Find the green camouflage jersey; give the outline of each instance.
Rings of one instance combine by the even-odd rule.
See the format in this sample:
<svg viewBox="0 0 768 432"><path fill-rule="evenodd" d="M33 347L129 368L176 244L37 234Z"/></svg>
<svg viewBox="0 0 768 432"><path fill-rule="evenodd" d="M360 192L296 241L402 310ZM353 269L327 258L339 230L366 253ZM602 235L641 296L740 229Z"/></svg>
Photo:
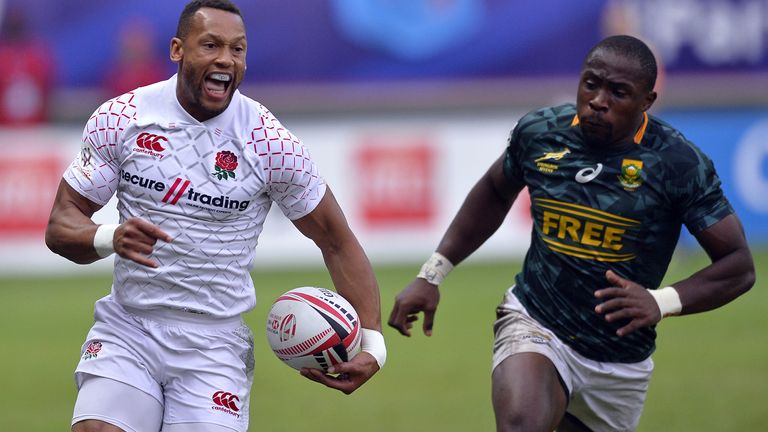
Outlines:
<svg viewBox="0 0 768 432"><path fill-rule="evenodd" d="M733 209L724 196L712 162L679 132L657 118L647 115L633 142L614 148L598 150L585 145L574 104L536 110L523 117L512 131L504 164L504 172L509 181L527 186L531 197L532 237L521 274L516 275L515 294L533 317L582 355L596 361L619 362L636 362L647 358L655 349L655 328L643 328L621 338L614 333L628 321L609 323L593 310L599 302L593 291L610 286L604 274L610 269L619 275L649 288L658 288L667 269L683 224L695 235L732 213Z"/></svg>

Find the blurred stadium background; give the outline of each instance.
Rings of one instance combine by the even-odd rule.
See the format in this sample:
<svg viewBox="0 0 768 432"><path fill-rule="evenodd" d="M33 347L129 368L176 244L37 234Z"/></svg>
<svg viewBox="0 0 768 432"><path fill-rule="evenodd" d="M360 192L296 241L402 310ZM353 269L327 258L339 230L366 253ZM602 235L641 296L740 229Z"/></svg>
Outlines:
<svg viewBox="0 0 768 432"><path fill-rule="evenodd" d="M579 67L586 51L605 35L629 32L650 43L663 65L655 113L671 123L712 157L757 257L758 284L746 297L716 312L662 323L657 366L641 431L683 431L763 430L768 422L768 350L765 312L768 284L762 280L768 260L768 0L535 0L355 0L297 1L257 0L240 2L249 36L248 73L240 91L268 106L309 147L374 264L381 286L385 320L396 292L409 281L436 243L470 187L504 148L507 135L519 116L536 107L574 100ZM60 175L77 151L84 122L100 103L136 86L167 78L175 70L166 53L184 0L113 2L30 0L0 0L0 306L2 392L0 396L0 431L66 431L75 394L71 372L77 362L79 346L91 322L92 302L108 292L110 260L79 267L51 254L43 244L43 232ZM257 252L255 279L260 305L248 317L257 341L257 372L252 401L252 429L275 431L316 430L433 431L493 430L489 373L492 313L528 245L530 221L522 198L498 233L446 282L434 339L404 340L385 328L391 358L385 370L353 397L335 395L301 379L269 354L262 328L270 301L281 292L299 285L331 285L315 247L278 215L270 215ZM684 234L666 281L679 280L707 263L689 235ZM100 222L117 220L113 205L96 214Z"/></svg>

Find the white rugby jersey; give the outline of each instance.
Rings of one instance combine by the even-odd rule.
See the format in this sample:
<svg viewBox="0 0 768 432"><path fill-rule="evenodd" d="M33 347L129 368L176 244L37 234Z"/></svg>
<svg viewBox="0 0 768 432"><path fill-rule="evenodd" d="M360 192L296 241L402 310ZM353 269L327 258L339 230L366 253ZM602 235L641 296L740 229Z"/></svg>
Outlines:
<svg viewBox="0 0 768 432"><path fill-rule="evenodd" d="M106 102L97 109L84 128L82 150L64 174L65 181L78 192L97 204L105 205L116 192L121 223L130 217L137 216L157 225L174 240L170 243L158 241L151 256L160 266L154 270L116 255L112 295L121 304L141 309L170 308L227 317L248 311L255 306L255 292L250 275L258 238L272 201L293 221L313 211L326 191L326 187L304 145L261 104L236 91L228 108L218 116L204 122L197 121L182 108L176 97L176 75L169 80L138 89Z"/></svg>

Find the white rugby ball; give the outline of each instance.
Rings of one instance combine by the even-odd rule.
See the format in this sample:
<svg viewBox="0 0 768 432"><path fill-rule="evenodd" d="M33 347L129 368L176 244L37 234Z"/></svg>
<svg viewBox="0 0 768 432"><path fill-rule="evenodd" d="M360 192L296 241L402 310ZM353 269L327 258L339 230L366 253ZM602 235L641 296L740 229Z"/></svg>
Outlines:
<svg viewBox="0 0 768 432"><path fill-rule="evenodd" d="M312 368L327 370L330 366L351 360L361 349L361 333L358 315L350 303L336 292L327 289L314 287L300 287L288 291L277 298L269 311L266 326L267 338L272 350L279 359L295 369Z"/></svg>

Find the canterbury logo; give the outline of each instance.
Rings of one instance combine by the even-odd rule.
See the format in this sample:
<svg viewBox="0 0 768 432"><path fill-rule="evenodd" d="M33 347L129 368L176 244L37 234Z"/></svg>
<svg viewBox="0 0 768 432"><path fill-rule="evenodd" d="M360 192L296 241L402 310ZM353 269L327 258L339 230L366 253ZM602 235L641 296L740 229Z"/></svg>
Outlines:
<svg viewBox="0 0 768 432"><path fill-rule="evenodd" d="M535 160L534 162L538 162L546 160L558 160L562 159L565 155L569 154L572 152L567 148L565 148L565 149L559 152L550 152L546 153L541 157Z"/></svg>
<svg viewBox="0 0 768 432"><path fill-rule="evenodd" d="M176 178L174 182L162 200L165 203L169 203L175 205L184 194L184 193L190 184L190 180L183 180L180 178Z"/></svg>
<svg viewBox="0 0 768 432"><path fill-rule="evenodd" d="M157 152L162 152L166 149L161 145L161 142L168 142L168 139L163 136L144 132L137 136L136 145L140 148Z"/></svg>
<svg viewBox="0 0 768 432"><path fill-rule="evenodd" d="M212 399L215 404L222 407L227 408L235 412L239 412L239 408L236 403L240 401L238 396L228 392L218 391L212 395Z"/></svg>

